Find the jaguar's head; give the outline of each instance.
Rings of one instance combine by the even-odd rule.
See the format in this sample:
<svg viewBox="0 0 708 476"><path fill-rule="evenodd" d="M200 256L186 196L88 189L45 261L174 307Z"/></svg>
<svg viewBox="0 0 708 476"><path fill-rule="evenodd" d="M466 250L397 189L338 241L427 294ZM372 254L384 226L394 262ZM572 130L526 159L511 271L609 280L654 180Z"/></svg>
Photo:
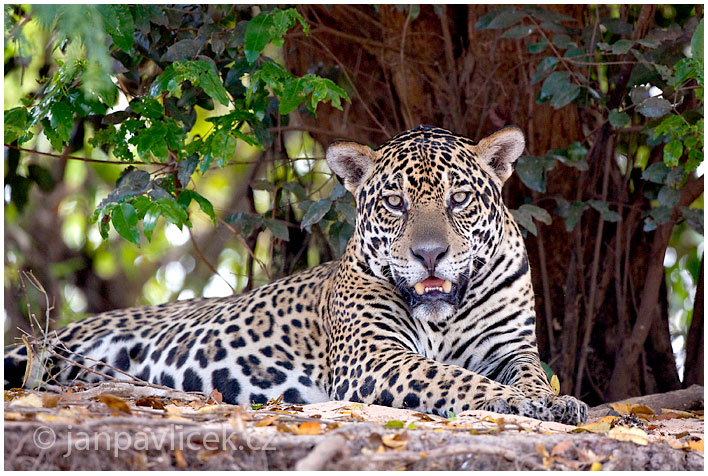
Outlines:
<svg viewBox="0 0 708 476"><path fill-rule="evenodd" d="M517 127L507 127L476 143L466 138L442 129L421 126L396 136L375 150L354 142L336 142L327 149L327 163L357 200L357 221L354 239L361 255L374 274L396 286L408 302L414 317L426 321L443 322L454 314L461 302L470 279L490 262L503 239L506 210L501 197L501 187L513 172L513 164L525 148L523 135Z"/></svg>

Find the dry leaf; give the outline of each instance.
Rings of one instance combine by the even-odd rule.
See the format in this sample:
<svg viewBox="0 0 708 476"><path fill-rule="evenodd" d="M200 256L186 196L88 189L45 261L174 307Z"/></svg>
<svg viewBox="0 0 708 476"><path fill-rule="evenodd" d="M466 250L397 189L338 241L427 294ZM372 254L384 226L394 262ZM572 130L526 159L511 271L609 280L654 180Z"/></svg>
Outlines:
<svg viewBox="0 0 708 476"><path fill-rule="evenodd" d="M296 425L283 422L277 422L276 425L276 430L279 432L289 433L294 434L298 434L298 428Z"/></svg>
<svg viewBox="0 0 708 476"><path fill-rule="evenodd" d="M623 402L616 402L614 403L610 403L609 406L620 415L625 415L630 413L631 408L631 404L627 402L621 403Z"/></svg>
<svg viewBox="0 0 708 476"><path fill-rule="evenodd" d="M593 462L591 466L590 471L599 471L602 469L602 465L600 462L596 461L594 462Z"/></svg>
<svg viewBox="0 0 708 476"><path fill-rule="evenodd" d="M630 409L630 413L640 415L640 414L644 414L653 415L654 414L653 410L649 407L645 405L633 405Z"/></svg>
<svg viewBox="0 0 708 476"><path fill-rule="evenodd" d="M279 417L279 415L275 415L268 417L261 420L257 422L254 426L257 427L264 427L269 426L276 422L276 421Z"/></svg>
<svg viewBox="0 0 708 476"><path fill-rule="evenodd" d="M382 437L382 443L387 447L396 450L404 450L409 442L409 437L408 433L404 431L404 432L392 435L389 434Z"/></svg>
<svg viewBox="0 0 708 476"><path fill-rule="evenodd" d="M209 413L220 410L224 410L223 409L219 404L212 404L210 405L205 405L196 410L196 413L201 414L205 413Z"/></svg>
<svg viewBox="0 0 708 476"><path fill-rule="evenodd" d="M423 422L435 421L436 420L429 415L421 413L417 412L419 413L415 413L411 416L418 418Z"/></svg>
<svg viewBox="0 0 708 476"><path fill-rule="evenodd" d="M165 405L159 397L153 396L148 396L138 399L135 403L136 406L149 407L155 409L161 410L165 410Z"/></svg>
<svg viewBox="0 0 708 476"><path fill-rule="evenodd" d="M42 403L43 407L48 408L55 408L58 404L61 396L56 394L43 393L42 396Z"/></svg>
<svg viewBox="0 0 708 476"><path fill-rule="evenodd" d="M212 400L218 404L224 403L223 402L223 397L221 393L216 389L213 389L209 396Z"/></svg>
<svg viewBox="0 0 708 476"><path fill-rule="evenodd" d="M297 430L297 434L302 435L318 435L322 433L322 427L320 423L312 421L302 423Z"/></svg>
<svg viewBox="0 0 708 476"><path fill-rule="evenodd" d="M19 406L24 407L41 408L43 405L42 400L37 394L31 393L24 396L15 399L10 402L9 407Z"/></svg>
<svg viewBox="0 0 708 476"><path fill-rule="evenodd" d="M105 404L110 410L113 415L119 416L123 414L132 414L130 408L126 402L121 398L105 394L107 395L99 395L95 399Z"/></svg>
<svg viewBox="0 0 708 476"><path fill-rule="evenodd" d="M688 446L692 449L697 451L704 452L704 441L705 440L701 439L696 441L691 440L687 441Z"/></svg>
<svg viewBox="0 0 708 476"><path fill-rule="evenodd" d="M674 449L686 449L688 445L684 442L678 439L673 436L668 436L664 438L665 442Z"/></svg>
<svg viewBox="0 0 708 476"><path fill-rule="evenodd" d="M550 382L550 384L553 391L556 395L559 395L561 389L559 380L556 374L555 374L551 377Z"/></svg>
<svg viewBox="0 0 708 476"><path fill-rule="evenodd" d="M578 427L570 431L572 433L579 433L585 431L596 433L607 433L611 428L611 422L607 421L603 421L604 418L596 422L585 424Z"/></svg>
<svg viewBox="0 0 708 476"><path fill-rule="evenodd" d="M690 412L683 411L664 408L661 409L663 415L664 414L672 414L677 415L673 417L675 418L696 418L697 416Z"/></svg>
<svg viewBox="0 0 708 476"><path fill-rule="evenodd" d="M185 459L181 450L179 449L175 449L174 452L176 464L180 470L185 470L187 466L187 463Z"/></svg>
<svg viewBox="0 0 708 476"><path fill-rule="evenodd" d="M572 441L562 441L557 444L552 448L551 453L552 456L557 456L565 458L575 458L577 455L577 450L574 445Z"/></svg>
<svg viewBox="0 0 708 476"><path fill-rule="evenodd" d="M616 426L608 432L608 436L619 441L629 441L641 445L647 445L649 441L647 433L640 429L635 427Z"/></svg>

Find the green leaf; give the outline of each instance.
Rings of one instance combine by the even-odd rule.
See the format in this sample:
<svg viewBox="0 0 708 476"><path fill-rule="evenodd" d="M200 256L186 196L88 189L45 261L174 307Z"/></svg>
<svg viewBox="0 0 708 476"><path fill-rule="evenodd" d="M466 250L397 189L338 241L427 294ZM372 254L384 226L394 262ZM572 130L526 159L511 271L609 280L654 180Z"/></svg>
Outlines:
<svg viewBox="0 0 708 476"><path fill-rule="evenodd" d="M155 202L151 203L146 212L143 219L143 232L147 240L151 241L152 234L161 215L160 205Z"/></svg>
<svg viewBox="0 0 708 476"><path fill-rule="evenodd" d="M501 38L507 38L518 39L523 38L529 35L534 32L536 26L530 25L520 25L513 27L506 31L501 35ZM544 46L545 49L545 43Z"/></svg>
<svg viewBox="0 0 708 476"><path fill-rule="evenodd" d="M264 226L272 232L275 237L283 241L289 241L289 232L288 228L286 224L280 220L274 219L269 219L267 218L263 220Z"/></svg>
<svg viewBox="0 0 708 476"><path fill-rule="evenodd" d="M146 97L134 99L129 105L130 109L134 112L148 118L155 119L159 119L163 117L163 106L155 99Z"/></svg>
<svg viewBox="0 0 708 476"><path fill-rule="evenodd" d="M679 203L680 197L680 192L676 189L665 184L659 191L657 198L659 204L668 208L673 208Z"/></svg>
<svg viewBox="0 0 708 476"><path fill-rule="evenodd" d="M239 212L226 218L226 221L234 226L239 234L240 233L243 238L249 238L256 229L260 228L263 223L264 218L260 215L246 212Z"/></svg>
<svg viewBox="0 0 708 476"><path fill-rule="evenodd" d="M646 117L655 118L661 117L670 112L672 107L670 102L668 100L658 97L651 97L642 101L637 107L638 112Z"/></svg>
<svg viewBox="0 0 708 476"><path fill-rule="evenodd" d="M304 19L296 10L292 8L287 10L281 10L275 9L267 13L262 13L249 21L246 30L244 38L244 51L246 59L250 64L254 63L267 44L272 42L277 46L282 46L284 40L283 37L288 30L299 21L306 33L309 33L309 28Z"/></svg>
<svg viewBox="0 0 708 476"><path fill-rule="evenodd" d="M121 203L113 208L111 215L111 222L118 233L125 239L139 246L140 244L140 235L137 228L138 218L135 208L130 203Z"/></svg>
<svg viewBox="0 0 708 476"><path fill-rule="evenodd" d="M527 187L540 192L545 192L546 182L546 172L555 168L555 159L548 157L523 156L518 159L516 167L516 171L522 181Z"/></svg>
<svg viewBox="0 0 708 476"><path fill-rule="evenodd" d="M160 213L165 217L167 221L177 226L182 230L182 225L186 224L189 228L192 224L188 221L188 217L185 209L175 201L169 198L158 198L155 202L159 207Z"/></svg>
<svg viewBox="0 0 708 476"><path fill-rule="evenodd" d="M663 184L665 181L669 172L669 167L662 162L657 162L648 167L642 174L642 179L647 180L654 183Z"/></svg>
<svg viewBox="0 0 708 476"><path fill-rule="evenodd" d="M387 422L384 426L384 428L389 429L403 429L405 426L405 422L398 420L392 420Z"/></svg>
<svg viewBox="0 0 708 476"><path fill-rule="evenodd" d="M610 51L614 54L626 54L630 50L633 45L633 41L625 39L620 39L611 45L611 49Z"/></svg>
<svg viewBox="0 0 708 476"><path fill-rule="evenodd" d="M29 131L27 126L29 117L26 107L18 107L5 111L4 116L4 144L10 144L16 140L21 144L31 138L33 134Z"/></svg>
<svg viewBox="0 0 708 476"><path fill-rule="evenodd" d="M550 105L556 109L559 109L567 105L573 101L580 94L581 88L577 84L568 83L567 87L556 93L551 100Z"/></svg>
<svg viewBox="0 0 708 476"><path fill-rule="evenodd" d="M666 165L670 167L678 166L680 159L683 154L683 143L677 140L673 140L664 146L663 153L663 160Z"/></svg>
<svg viewBox="0 0 708 476"><path fill-rule="evenodd" d="M582 216L583 212L588 208L587 204L582 202L576 201L569 205L565 222L566 231L571 232L575 227L578 222Z"/></svg>
<svg viewBox="0 0 708 476"><path fill-rule="evenodd" d="M186 210L192 200L196 201L203 212L208 215L214 225L218 224L217 223L213 207L210 201L195 191L193 190L184 190L178 198L177 202Z"/></svg>
<svg viewBox="0 0 708 476"><path fill-rule="evenodd" d="M174 62L167 67L160 76L157 77L150 89L150 96L155 97L166 91L171 94L175 94L182 82L189 81L195 86L201 87L208 96L214 100L226 106L229 105L229 97L217 72L211 64L202 60L185 60Z"/></svg>
<svg viewBox="0 0 708 476"><path fill-rule="evenodd" d="M539 42L535 43L527 43L526 48L528 53L535 54L543 52L546 48L548 44L548 41L544 38L542 38Z"/></svg>
<svg viewBox="0 0 708 476"><path fill-rule="evenodd" d="M69 105L63 101L52 103L48 122L43 120L45 134L50 141L55 150L60 151L63 149L63 145L68 143L70 139L74 124L74 119L72 111Z"/></svg>
<svg viewBox="0 0 708 476"><path fill-rule="evenodd" d="M510 7L503 10L490 21L483 29L502 29L507 28L515 24L519 21L524 17L524 13L520 11L513 7Z"/></svg>
<svg viewBox="0 0 708 476"><path fill-rule="evenodd" d="M195 171L199 161L199 157L198 154L192 154L187 158L180 161L177 166L178 170L178 179L182 188L185 188L189 183L194 172Z"/></svg>
<svg viewBox="0 0 708 476"><path fill-rule="evenodd" d="M591 200L587 202L590 205L600 213L603 219L603 220L613 222L621 221L622 217L617 213L608 209L609 205L607 202L598 200Z"/></svg>
<svg viewBox="0 0 708 476"><path fill-rule="evenodd" d="M336 210L343 216L346 222L352 225L356 224L356 208L350 204L342 201L336 201L335 206Z"/></svg>
<svg viewBox="0 0 708 476"><path fill-rule="evenodd" d="M301 229L312 225L319 222L330 209L332 205L332 199L326 198L313 203L308 207L308 208L303 217L300 225Z"/></svg>
<svg viewBox="0 0 708 476"><path fill-rule="evenodd" d="M680 207L679 209L682 215L690 227L699 234L704 235L704 211L703 209L684 207Z"/></svg>
<svg viewBox="0 0 708 476"><path fill-rule="evenodd" d="M112 5L98 5L98 10L102 15L105 32L109 34L113 40L114 44L125 52L130 53L133 47L135 28L133 19L128 5L121 5L116 4Z"/></svg>
<svg viewBox="0 0 708 476"><path fill-rule="evenodd" d="M702 17L692 37L691 42L691 52L692 58L698 61L700 65L700 69L703 69L704 59L704 20Z"/></svg>
<svg viewBox="0 0 708 476"><path fill-rule="evenodd" d="M631 119L629 115L625 112L620 112L616 109L613 109L610 113L608 117L610 123L613 127L617 129L625 127L631 123Z"/></svg>

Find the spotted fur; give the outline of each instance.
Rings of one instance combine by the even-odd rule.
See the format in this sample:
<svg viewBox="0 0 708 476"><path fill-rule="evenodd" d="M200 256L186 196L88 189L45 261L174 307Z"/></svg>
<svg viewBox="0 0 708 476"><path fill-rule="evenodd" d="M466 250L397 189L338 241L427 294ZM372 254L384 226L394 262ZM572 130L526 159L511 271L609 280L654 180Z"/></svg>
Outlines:
<svg viewBox="0 0 708 476"><path fill-rule="evenodd" d="M366 402L445 415L472 409L484 409L570 423L585 421L587 405L572 397L555 395L541 366L536 346L534 300L527 255L519 229L501 199L501 189L524 145L523 137L517 128L506 128L477 143L443 129L421 126L395 136L376 150L351 142L336 142L327 150L328 163L357 201L357 224L342 259L282 279L239 296L215 299L200 299L102 313L59 330L57 338L84 366L102 362L147 381L189 391L219 390L228 403L259 403L280 395L288 402L305 403L333 399ZM5 355L6 386L21 385L27 350L20 346ZM54 370L59 381L92 380L98 377L57 361ZM416 292L416 284L432 278L451 286L450 291ZM110 376L115 371L99 364L95 367Z"/></svg>

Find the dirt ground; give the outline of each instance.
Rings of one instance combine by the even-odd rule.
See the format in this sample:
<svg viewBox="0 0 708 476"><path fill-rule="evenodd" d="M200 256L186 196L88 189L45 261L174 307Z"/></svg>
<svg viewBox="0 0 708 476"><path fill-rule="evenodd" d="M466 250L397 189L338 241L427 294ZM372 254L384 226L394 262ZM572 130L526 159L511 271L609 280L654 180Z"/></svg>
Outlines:
<svg viewBox="0 0 708 476"><path fill-rule="evenodd" d="M43 392L5 391L4 463L5 470L122 470L147 469L358 470L468 470L518 469L531 470L702 470L704 466L703 387L695 386L668 396L643 397L592 409L588 423L577 427L482 411L471 411L448 418L374 405L337 401L306 405L294 405L276 401L250 407L223 404L217 391L207 396L109 382L93 388ZM676 406L662 405L672 401Z"/></svg>

